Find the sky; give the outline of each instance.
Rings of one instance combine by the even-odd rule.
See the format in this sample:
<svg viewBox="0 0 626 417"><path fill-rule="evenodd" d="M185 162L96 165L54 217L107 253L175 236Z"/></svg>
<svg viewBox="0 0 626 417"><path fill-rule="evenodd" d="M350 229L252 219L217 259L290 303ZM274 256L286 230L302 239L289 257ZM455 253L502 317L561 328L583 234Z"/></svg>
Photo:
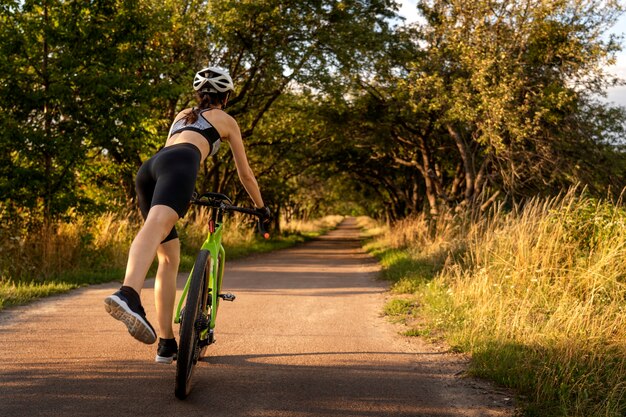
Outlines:
<svg viewBox="0 0 626 417"><path fill-rule="evenodd" d="M407 19L407 23L413 22L418 19L418 15L416 6L417 0L397 0L400 6L399 14ZM626 81L626 38L622 42L624 50L616 55L617 60L616 64L607 68L610 73L616 75ZM606 100L622 106L626 106L626 86L614 87L608 90ZM609 32L618 35L626 35L626 14L625 12Z"/></svg>

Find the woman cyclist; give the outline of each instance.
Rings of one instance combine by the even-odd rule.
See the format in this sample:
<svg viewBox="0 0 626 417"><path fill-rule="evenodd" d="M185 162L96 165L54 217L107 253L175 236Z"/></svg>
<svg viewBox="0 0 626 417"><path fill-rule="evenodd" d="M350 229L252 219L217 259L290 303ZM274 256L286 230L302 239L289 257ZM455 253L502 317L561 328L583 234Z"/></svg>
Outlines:
<svg viewBox="0 0 626 417"><path fill-rule="evenodd" d="M131 336L144 343L151 344L156 341L157 333L148 321L140 300L140 293L150 266L156 254L158 258L158 267L155 283L155 301L160 338L156 358L156 362L171 363L176 357L177 347L172 324L176 290L176 280L180 257L180 244L174 224L186 214L194 189L199 167L207 156L215 155L221 143L226 142L230 145L240 180L261 214L269 217L269 210L265 208L256 179L248 163L239 127L236 121L223 110L234 88L232 80L226 70L210 66L196 73L193 84L199 103L198 107L183 110L174 119L165 146L141 166L136 177L136 190L140 209L145 221L131 245L123 286L116 292L105 299L105 309L112 317L125 323Z"/></svg>

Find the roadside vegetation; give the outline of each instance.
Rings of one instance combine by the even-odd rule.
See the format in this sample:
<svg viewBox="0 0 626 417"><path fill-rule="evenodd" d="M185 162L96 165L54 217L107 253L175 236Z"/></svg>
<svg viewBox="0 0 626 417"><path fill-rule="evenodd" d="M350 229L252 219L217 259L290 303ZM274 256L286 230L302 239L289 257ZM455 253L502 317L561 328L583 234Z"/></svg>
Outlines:
<svg viewBox="0 0 626 417"><path fill-rule="evenodd" d="M592 198L573 190L565 195L553 198L534 199L509 211L501 207L475 216L444 212L436 218L421 216L406 219L385 230L367 244L367 249L379 258L384 267L383 276L392 282L391 291L397 296L385 307L385 313L394 320L406 323L406 335L418 335L446 341L452 350L470 353L472 358L470 372L516 390L528 416L625 416L626 409L626 211L622 205ZM373 225L362 220L363 225L371 229Z"/></svg>
<svg viewBox="0 0 626 417"><path fill-rule="evenodd" d="M221 0L194 1L146 0L99 2L52 0L42 2L7 0L0 11L0 88L0 307L85 284L121 279L128 247L140 223L134 213L134 177L140 165L163 145L174 114L195 104L190 84L197 69L217 65L229 70L236 86L226 111L238 121L264 200L274 216L272 241L259 240L244 219L230 218L225 242L230 258L292 245L332 225L292 220L322 218L331 213L364 214L393 225L369 246L380 259L398 297L386 312L409 325L408 334L445 337L453 348L473 353L473 371L515 388L527 399L529 415L625 416L624 313L624 210L618 193L626 186L626 109L602 99L610 88L625 84L611 70L624 41L614 29L625 8L619 0L418 0L412 3L418 19L411 23L399 18L400 3L390 0L243 1ZM196 189L224 193L238 203L248 200L226 145L201 166ZM206 214L198 212L180 223L183 246L182 270L190 268L195 249L204 238ZM564 192L580 185L586 192Z"/></svg>
<svg viewBox="0 0 626 417"><path fill-rule="evenodd" d="M140 225L135 217L106 213L101 216L90 219L82 217L50 227L22 233L18 230L0 229L0 304L0 309L10 306L25 303L34 299L67 291L80 286L123 279L125 265L130 244ZM343 218L342 216L327 216L317 220L286 222L282 223L282 232L266 240L258 236L252 223L245 222L243 217L235 216L228 220L225 227L224 244L229 259L235 259L255 253L261 253L288 247L316 236L335 227ZM177 227L182 242L180 271L189 271L195 259L196 253L207 235L208 211L199 209L181 221Z"/></svg>

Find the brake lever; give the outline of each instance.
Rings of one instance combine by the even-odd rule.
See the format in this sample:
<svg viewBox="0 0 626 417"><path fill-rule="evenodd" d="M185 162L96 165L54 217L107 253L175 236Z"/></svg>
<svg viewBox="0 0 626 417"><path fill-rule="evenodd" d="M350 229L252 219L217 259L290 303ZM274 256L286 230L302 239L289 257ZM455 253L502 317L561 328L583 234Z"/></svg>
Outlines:
<svg viewBox="0 0 626 417"><path fill-rule="evenodd" d="M263 223L263 219L259 218L258 223L258 231L261 236L266 240L270 238L270 235L265 228Z"/></svg>

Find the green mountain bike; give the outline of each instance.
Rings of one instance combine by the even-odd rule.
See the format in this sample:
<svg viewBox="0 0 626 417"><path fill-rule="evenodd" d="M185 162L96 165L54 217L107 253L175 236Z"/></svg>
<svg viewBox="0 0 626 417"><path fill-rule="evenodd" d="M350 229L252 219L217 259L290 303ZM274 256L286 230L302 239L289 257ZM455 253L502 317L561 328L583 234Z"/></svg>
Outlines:
<svg viewBox="0 0 626 417"><path fill-rule="evenodd" d="M195 195L190 204L211 207L211 214L208 226L209 230L208 236L201 248L182 293L173 321L180 324L179 337L179 347L177 359L176 373L175 394L177 398L184 399L189 395L194 368L200 358L204 356L207 347L215 341L214 334L217 313L220 300L229 301L235 301L235 295L229 293L221 294L221 289L225 260L225 251L222 245L223 223L223 216L225 212L239 212L259 217L258 227L261 234L267 239L269 235L263 227L264 214L261 210L234 206L229 198L225 195L217 193L206 193L200 196Z"/></svg>

